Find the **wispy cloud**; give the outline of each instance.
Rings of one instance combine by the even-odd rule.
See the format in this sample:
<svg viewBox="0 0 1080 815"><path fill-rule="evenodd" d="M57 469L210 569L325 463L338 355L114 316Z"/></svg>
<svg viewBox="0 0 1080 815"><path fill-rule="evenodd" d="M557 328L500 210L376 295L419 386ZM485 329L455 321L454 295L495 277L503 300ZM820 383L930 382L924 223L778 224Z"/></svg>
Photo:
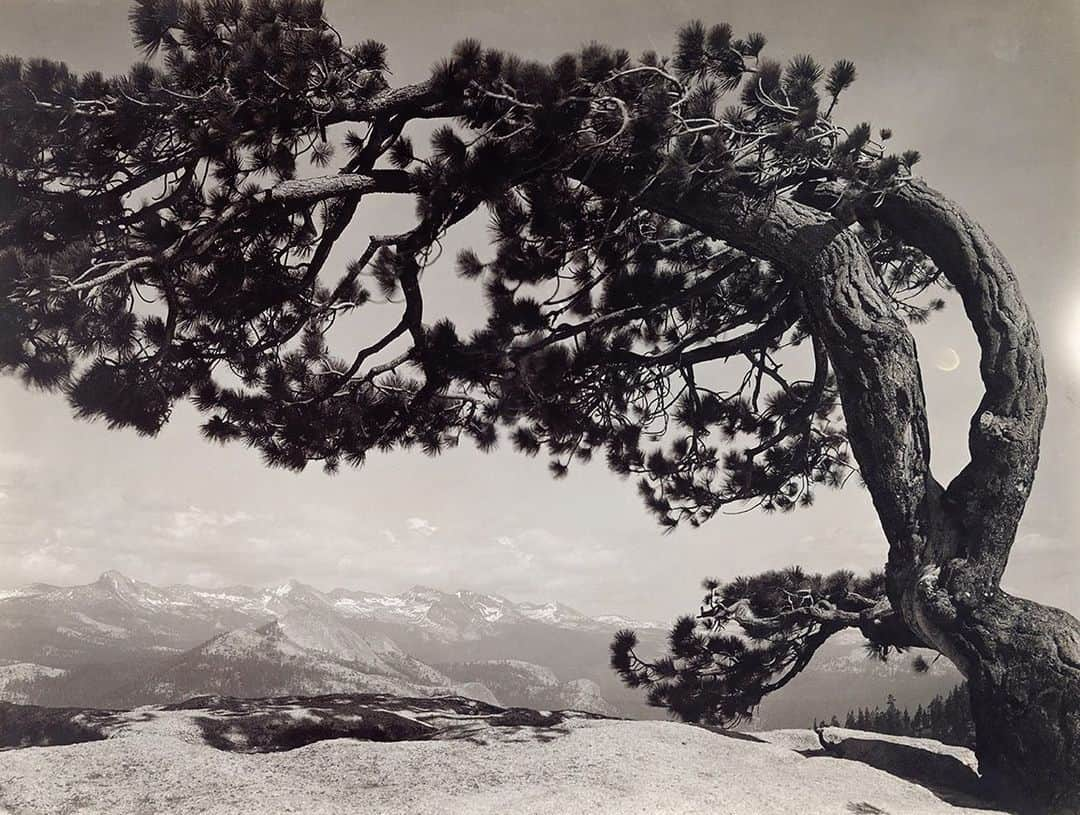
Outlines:
<svg viewBox="0 0 1080 815"><path fill-rule="evenodd" d="M173 512L168 525L155 527L156 531L174 539L188 540L204 536L212 530L228 528L258 520L257 516L241 511L230 513L223 513L208 511L194 505L190 505L185 509Z"/></svg>
<svg viewBox="0 0 1080 815"><path fill-rule="evenodd" d="M438 528L425 519L418 517L411 517L406 520L406 526L412 531L428 537L436 533Z"/></svg>
<svg viewBox="0 0 1080 815"><path fill-rule="evenodd" d="M544 528L532 527L497 536L467 549L465 564L457 578L464 585L484 591L503 593L525 599L555 599L568 600L578 597L591 586L611 579L627 586L642 579L640 573L632 573L615 547L589 538L562 535ZM460 560L463 553L455 549Z"/></svg>
<svg viewBox="0 0 1080 815"><path fill-rule="evenodd" d="M21 452L7 450L9 451L0 451L0 474L13 475L24 473L38 469L41 465L41 461L35 457Z"/></svg>

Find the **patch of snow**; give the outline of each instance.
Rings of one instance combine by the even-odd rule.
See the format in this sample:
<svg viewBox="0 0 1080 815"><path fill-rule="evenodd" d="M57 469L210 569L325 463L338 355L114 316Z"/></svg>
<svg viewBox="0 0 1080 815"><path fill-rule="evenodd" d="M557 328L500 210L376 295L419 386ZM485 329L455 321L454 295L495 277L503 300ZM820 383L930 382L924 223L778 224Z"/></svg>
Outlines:
<svg viewBox="0 0 1080 815"><path fill-rule="evenodd" d="M36 596L40 593L29 589L12 589L8 590L0 590L0 601L25 597L31 597Z"/></svg>
<svg viewBox="0 0 1080 815"><path fill-rule="evenodd" d="M116 639L123 639L130 638L131 632L124 628L119 626L108 624L92 618L81 612L75 611L73 616L85 625L110 637Z"/></svg>
<svg viewBox="0 0 1080 815"><path fill-rule="evenodd" d="M293 720L302 721L311 721L319 719L312 709L307 707L292 707L285 710L286 715Z"/></svg>
<svg viewBox="0 0 1080 815"><path fill-rule="evenodd" d="M412 721L416 722L430 728L434 729L434 725L429 724L418 717L417 712L401 709L372 708L373 712L379 712L394 715ZM356 719L363 719L359 715Z"/></svg>
<svg viewBox="0 0 1080 815"><path fill-rule="evenodd" d="M4 665L0 665L0 683L11 681L23 681L42 676L56 678L64 675L68 672L63 669L32 663L22 662Z"/></svg>
<svg viewBox="0 0 1080 815"><path fill-rule="evenodd" d="M67 675L66 670L38 664L22 662L4 665L0 665L0 700L21 704L31 703L31 697L29 693L25 692L22 688L31 683L44 679L54 679Z"/></svg>
<svg viewBox="0 0 1080 815"><path fill-rule="evenodd" d="M558 605L554 602L538 606L529 606L523 607L522 611L524 615L531 619L553 622L559 619L559 612Z"/></svg>
<svg viewBox="0 0 1080 815"><path fill-rule="evenodd" d="M240 595L202 591L194 591L193 595L201 599L212 600L216 600L227 603L240 605L238 604L250 603L250 598L245 597Z"/></svg>
<svg viewBox="0 0 1080 815"><path fill-rule="evenodd" d="M478 607L485 620L489 622L497 621L503 618L505 612L500 608L487 606L479 603Z"/></svg>
<svg viewBox="0 0 1080 815"><path fill-rule="evenodd" d="M607 615L601 615L594 618L597 622L613 627L637 629L663 629L667 627L658 622L638 620L619 615L609 614Z"/></svg>

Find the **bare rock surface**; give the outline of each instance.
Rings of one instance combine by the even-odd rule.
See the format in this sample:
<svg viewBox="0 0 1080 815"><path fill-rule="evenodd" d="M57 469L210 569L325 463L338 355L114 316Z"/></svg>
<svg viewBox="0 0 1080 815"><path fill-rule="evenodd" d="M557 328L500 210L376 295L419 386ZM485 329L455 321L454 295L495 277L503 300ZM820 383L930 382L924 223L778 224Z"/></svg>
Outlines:
<svg viewBox="0 0 1080 815"><path fill-rule="evenodd" d="M778 729L767 731L759 731L747 734L774 745L784 747L804 754L825 752L817 732L807 729Z"/></svg>
<svg viewBox="0 0 1080 815"><path fill-rule="evenodd" d="M971 750L960 746L948 745L934 740L865 732L836 727L826 727L817 732L822 748L830 755L861 762L939 791L950 800L963 803L976 800L981 792L976 758Z"/></svg>
<svg viewBox="0 0 1080 815"><path fill-rule="evenodd" d="M0 752L0 812L4 815L100 815L309 813L313 815L495 813L691 813L737 815L808 813L923 815L991 812L984 803L956 804L935 790L864 763L811 750L818 737L810 731L780 731L773 734L726 734L673 722L615 720L577 712L506 709L459 697L416 699L367 694L249 700L207 696L178 704L123 711L83 711L5 706L3 723L17 722L41 744L78 724L89 740L57 746L27 746ZM852 732L844 741L868 735ZM47 723L32 729L34 719Z"/></svg>

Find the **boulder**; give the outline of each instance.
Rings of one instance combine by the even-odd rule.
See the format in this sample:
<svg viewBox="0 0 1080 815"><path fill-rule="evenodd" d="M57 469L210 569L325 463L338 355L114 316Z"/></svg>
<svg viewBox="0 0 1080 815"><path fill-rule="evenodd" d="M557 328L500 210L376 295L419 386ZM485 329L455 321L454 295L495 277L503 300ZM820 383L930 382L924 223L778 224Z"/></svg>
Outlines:
<svg viewBox="0 0 1080 815"><path fill-rule="evenodd" d="M978 798L982 792L975 755L970 749L946 744L933 740L898 736L827 726L816 731L822 747L828 755L860 762L935 790L943 797L958 803L969 803L971 798Z"/></svg>

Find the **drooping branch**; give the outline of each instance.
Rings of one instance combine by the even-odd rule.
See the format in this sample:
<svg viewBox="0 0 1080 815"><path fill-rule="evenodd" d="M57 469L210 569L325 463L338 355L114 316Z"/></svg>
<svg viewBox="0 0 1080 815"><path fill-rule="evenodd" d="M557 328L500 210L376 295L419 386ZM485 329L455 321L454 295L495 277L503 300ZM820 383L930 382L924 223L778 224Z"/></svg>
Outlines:
<svg viewBox="0 0 1080 815"><path fill-rule="evenodd" d="M189 369L164 389L164 404L188 387L202 410L220 408L236 422L216 423L215 439L245 435L274 461L361 459L367 444L385 445L391 434L371 434L344 417L396 395L446 394L484 406L480 415L409 403L409 421L395 424L406 443L423 434L433 450L466 426L484 446L494 441L496 421L510 425L523 450L542 438L554 456L584 458L603 446L613 467L656 479L665 495L652 505L698 521L727 503L757 497L783 510L811 500L810 483L840 483L846 465L842 427L830 423L831 386L796 378L772 355L806 338L803 308L755 254L717 247L691 228L678 235L637 200L660 160L689 161L693 183L724 173L732 158L762 151L770 166L751 175L773 191L790 162L826 156L841 134L813 109L820 72L810 60L766 68L745 99L749 113L719 118L705 79L712 75L733 91L765 45L762 37L735 39L722 25L676 73L644 64L636 71L619 52L592 46L554 68L529 65L466 41L427 82L395 89L386 84L384 49L374 42L346 49L330 25L302 9L303 26L272 27L254 11L242 36L224 39L194 5L174 20L149 19L135 34L146 47L165 51L165 69L141 67L120 84L85 83L62 72L50 87L14 79L36 101L26 118L39 138L64 114L67 96L84 98L59 125L59 140L72 143L60 160L37 160L26 180L44 189L59 178L93 196L117 183L100 181L84 144L99 141L132 184L145 163L116 150L104 120L133 116L140 156L155 156L155 180L178 158L192 172L162 201L110 218L91 212L93 261L132 258L132 246L156 249L153 269L115 278L78 308L112 314L125 285L155 289L163 310L123 339L147 350L123 355L132 377L157 377L142 368L145 359L183 360ZM506 240L486 288L493 307L489 324L478 336L462 342L449 320L427 325L419 276L407 269L409 255L425 255L433 241L398 248L400 269L375 261L375 279L404 296L406 314L391 331L337 360L326 343L331 326L369 299L359 280L373 258L366 253L327 291L318 278L363 194L379 191L415 192L423 212L445 212L455 189L486 202L521 240ZM707 436L757 435L761 459L734 479ZM297 178L297 162L305 156L322 168L333 154L331 125L364 125L343 139L351 155L337 177ZM744 358L750 367L740 386L722 394L705 386L694 365ZM454 116L469 135L440 127L427 157L416 155L403 132L409 120ZM613 161L641 170L602 195L582 194L572 181ZM810 138L794 147L773 139L799 115L794 100L806 105ZM235 71L247 38L267 60L255 83ZM658 442L669 426L686 429L667 456L647 455L637 441ZM245 384L224 394L210 375L221 361ZM412 346L387 362L373 359L407 332ZM863 170L878 160L859 143L843 150ZM44 355L19 353L17 364L42 366ZM528 287L551 284L548 299L533 301ZM840 72L830 85L832 98L851 81ZM655 113L660 129L652 136L640 126ZM386 153L398 171L372 169ZM404 376L417 366L424 371L423 385ZM38 235L56 232L40 221L29 224ZM41 332L42 321L30 320L25 332ZM549 381L566 362L567 380ZM61 309L46 307L46 323Z"/></svg>
<svg viewBox="0 0 1080 815"><path fill-rule="evenodd" d="M695 297L711 293L742 265L741 259L703 277L684 289L646 303L608 312L582 323L558 325L540 340L512 349L512 355L523 356L587 332L599 332L623 325L630 321L646 316L663 308L675 307ZM691 353L700 357L697 361L740 353L753 345L751 340L730 341L726 355L722 343L707 352L703 349L698 349ZM681 360L689 362L696 360L686 358L691 352L666 354L649 357L626 352L624 360L656 365L670 364ZM793 323L794 315L791 310L787 310L783 318L787 323L781 326L779 319L773 320L759 334L756 339L774 338ZM708 357L713 352L716 356Z"/></svg>
<svg viewBox="0 0 1080 815"><path fill-rule="evenodd" d="M651 355L628 351L619 355L619 360L639 365L689 365L746 354L774 342L791 328L801 315L800 310L792 300L785 300L763 321L754 328L739 336L688 349L674 349Z"/></svg>
<svg viewBox="0 0 1080 815"><path fill-rule="evenodd" d="M924 641L903 623L886 596L883 576L878 574L859 579L844 571L825 576L807 574L794 567L725 583L706 581L707 593L698 616L678 619L670 634L670 654L658 659L645 659L638 653L636 636L630 631L619 632L611 646L612 665L628 685L648 687L650 704L667 707L685 720L731 726L750 717L764 696L785 686L806 668L816 651L833 635L846 628L858 628L867 639L868 649L882 660L892 652L925 645Z"/></svg>

